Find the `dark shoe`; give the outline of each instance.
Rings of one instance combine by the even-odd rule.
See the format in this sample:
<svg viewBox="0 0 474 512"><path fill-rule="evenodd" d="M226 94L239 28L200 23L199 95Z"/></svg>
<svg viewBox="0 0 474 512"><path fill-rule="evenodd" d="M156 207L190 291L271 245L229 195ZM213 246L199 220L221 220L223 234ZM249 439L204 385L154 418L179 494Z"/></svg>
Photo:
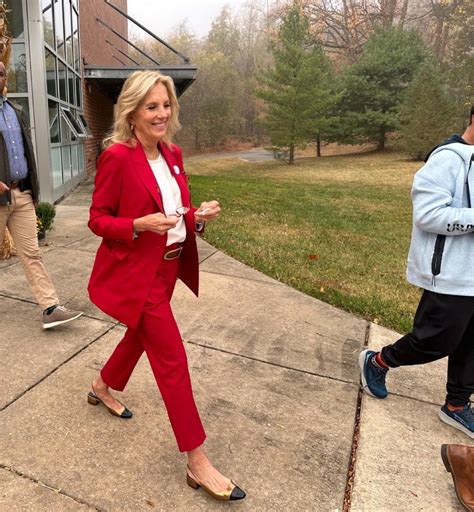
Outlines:
<svg viewBox="0 0 474 512"><path fill-rule="evenodd" d="M451 411L445 403L441 408L438 414L440 419L447 424L463 432L471 438L474 438L474 412L471 407L470 402L461 410Z"/></svg>
<svg viewBox="0 0 474 512"><path fill-rule="evenodd" d="M233 482L229 486L226 490L219 492L215 492L210 489L200 482L194 475L187 465L187 484L194 489L198 489L202 487L204 491L212 497L217 500L224 501L235 501L244 499L246 497L246 493Z"/></svg>
<svg viewBox="0 0 474 512"><path fill-rule="evenodd" d="M370 395L376 398L387 398L388 392L385 383L385 381L388 370L372 363L372 358L377 352L369 350L363 350L359 356L359 362L361 377L362 388Z"/></svg>
<svg viewBox="0 0 474 512"><path fill-rule="evenodd" d="M467 511L474 512L474 447L470 447L462 445L447 444L443 444L441 448L441 456L447 471L452 475L454 485L457 496L460 502Z"/></svg>
<svg viewBox="0 0 474 512"><path fill-rule="evenodd" d="M122 412L120 413L111 408L104 403L96 394L94 390L88 393L87 400L88 398L88 403L95 406L101 403L106 407L110 414L124 419L128 419L133 416L132 412L126 407L122 404L124 408Z"/></svg>
<svg viewBox="0 0 474 512"><path fill-rule="evenodd" d="M65 306L57 305L52 311L48 313L47 311L43 312L43 329L47 329L55 327L66 323L76 319L80 317L84 313L79 311L70 311Z"/></svg>

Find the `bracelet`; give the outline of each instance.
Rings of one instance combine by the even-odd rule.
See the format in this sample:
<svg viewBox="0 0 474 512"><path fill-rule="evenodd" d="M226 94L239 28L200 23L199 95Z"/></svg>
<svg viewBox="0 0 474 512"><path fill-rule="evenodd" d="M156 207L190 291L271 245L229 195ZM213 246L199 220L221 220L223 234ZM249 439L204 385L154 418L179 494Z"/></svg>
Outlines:
<svg viewBox="0 0 474 512"><path fill-rule="evenodd" d="M197 222L196 220L195 224L195 228L196 232L200 232L204 229L205 223L205 221L203 221Z"/></svg>

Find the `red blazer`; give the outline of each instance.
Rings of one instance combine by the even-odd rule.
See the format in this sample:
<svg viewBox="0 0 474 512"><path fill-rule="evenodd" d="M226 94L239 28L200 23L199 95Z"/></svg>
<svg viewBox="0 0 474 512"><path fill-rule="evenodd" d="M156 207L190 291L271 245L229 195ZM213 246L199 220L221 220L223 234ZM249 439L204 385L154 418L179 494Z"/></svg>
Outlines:
<svg viewBox="0 0 474 512"><path fill-rule="evenodd" d="M97 253L89 283L88 290L91 301L103 311L133 329L137 325L152 284L166 248L167 236L147 231L139 233L138 239L133 240L133 220L138 217L164 211L159 187L140 143L134 148L121 144L115 144L106 149L99 157L88 226L97 235L103 238ZM197 296L199 279L198 257L195 236L194 207L185 216L186 234L178 276ZM190 193L183 167L182 152L178 146L159 143L158 147L180 188L183 206L191 207Z"/></svg>

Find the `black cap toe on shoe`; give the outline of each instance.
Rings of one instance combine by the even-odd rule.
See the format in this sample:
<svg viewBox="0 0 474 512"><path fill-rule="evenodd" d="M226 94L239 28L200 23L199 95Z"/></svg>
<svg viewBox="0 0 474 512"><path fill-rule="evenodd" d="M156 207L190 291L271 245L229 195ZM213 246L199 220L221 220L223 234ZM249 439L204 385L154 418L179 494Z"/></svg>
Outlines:
<svg viewBox="0 0 474 512"><path fill-rule="evenodd" d="M233 489L229 499L231 501L241 500L245 498L246 497L246 493L240 488L237 486L235 486L234 489Z"/></svg>
<svg viewBox="0 0 474 512"><path fill-rule="evenodd" d="M125 407L123 412L121 413L120 417L126 419L128 419L132 417L133 415L131 411Z"/></svg>

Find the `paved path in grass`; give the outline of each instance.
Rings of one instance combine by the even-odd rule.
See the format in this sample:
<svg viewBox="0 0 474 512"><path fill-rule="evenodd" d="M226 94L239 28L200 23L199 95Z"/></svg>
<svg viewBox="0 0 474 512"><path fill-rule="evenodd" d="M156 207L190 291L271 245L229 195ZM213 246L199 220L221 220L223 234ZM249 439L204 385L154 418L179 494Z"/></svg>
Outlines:
<svg viewBox="0 0 474 512"><path fill-rule="evenodd" d="M217 466L238 482L249 493L246 501L231 505L241 511L342 511L345 497L350 497L353 510L384 511L439 511L460 510L439 456L440 443L470 441L437 420L437 411L443 399L445 362L399 370L389 377L390 396L382 402L360 395L357 356L366 343L375 347L397 338L397 334L320 302L249 268L201 241L199 245L201 268L201 295L199 300L179 284L172 302L187 350L197 403L209 437L205 448ZM143 357L121 398L135 414L129 422L113 417L102 407L92 407L85 401L90 383L124 333L124 327L95 308L87 299L86 287L98 242L86 226L92 184L86 182L57 206L57 218L43 248L43 257L65 305L85 311L83 318L54 330L42 331L39 314L16 258L0 262L0 511L164 511L221 511L223 506L185 484L185 458L179 454L147 361Z"/></svg>
<svg viewBox="0 0 474 512"><path fill-rule="evenodd" d="M260 147L258 148L254 148L247 150L228 152L221 152L190 156L187 160L191 162L234 158L249 162L257 162L271 160L275 160L273 152Z"/></svg>

